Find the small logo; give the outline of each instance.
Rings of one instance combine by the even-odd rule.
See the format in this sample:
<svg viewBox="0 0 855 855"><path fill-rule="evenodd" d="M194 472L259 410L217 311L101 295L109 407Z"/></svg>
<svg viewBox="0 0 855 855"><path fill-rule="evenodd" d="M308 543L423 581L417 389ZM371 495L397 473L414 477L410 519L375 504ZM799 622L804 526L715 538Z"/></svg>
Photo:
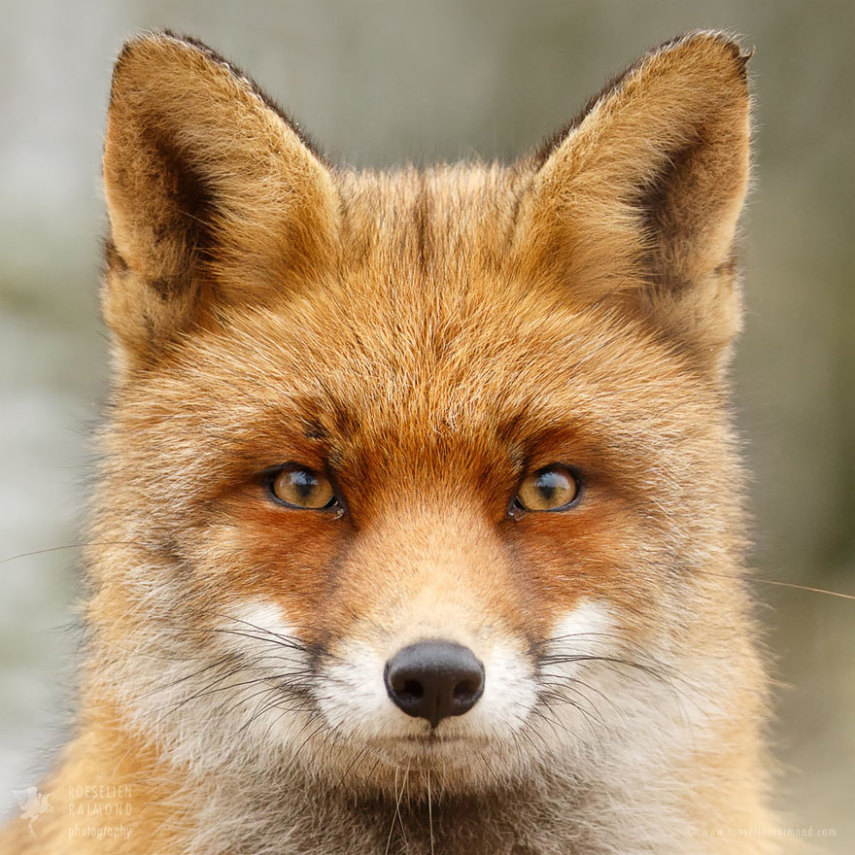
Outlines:
<svg viewBox="0 0 855 855"><path fill-rule="evenodd" d="M49 802L50 794L41 794L36 787L31 786L25 790L13 791L15 795L21 810L21 819L28 822L30 835L34 838L36 837L33 824L39 817L48 812L52 813L53 809Z"/></svg>

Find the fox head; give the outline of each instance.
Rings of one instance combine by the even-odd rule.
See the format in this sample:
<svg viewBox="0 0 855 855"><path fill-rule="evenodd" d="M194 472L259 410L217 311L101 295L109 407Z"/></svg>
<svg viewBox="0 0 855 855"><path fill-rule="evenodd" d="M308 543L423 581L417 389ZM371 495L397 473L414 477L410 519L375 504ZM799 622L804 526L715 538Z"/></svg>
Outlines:
<svg viewBox="0 0 855 855"><path fill-rule="evenodd" d="M748 178L749 102L744 55L721 33L698 32L664 44L622 74L544 147L509 166L481 163L360 172L333 165L248 77L195 40L150 33L127 44L115 67L102 167L109 217L102 307L113 336L115 373L90 560L96 589L89 611L103 653L92 679L99 693L115 699L123 720L200 776L229 769L274 776L297 769L332 786L382 794L399 790L473 793L524 783L563 768L599 774L630 754L652 779L668 752L740 752L745 747L727 722L754 709L737 691L755 678L742 582L741 478L725 394L729 348L741 321L734 241Z"/></svg>

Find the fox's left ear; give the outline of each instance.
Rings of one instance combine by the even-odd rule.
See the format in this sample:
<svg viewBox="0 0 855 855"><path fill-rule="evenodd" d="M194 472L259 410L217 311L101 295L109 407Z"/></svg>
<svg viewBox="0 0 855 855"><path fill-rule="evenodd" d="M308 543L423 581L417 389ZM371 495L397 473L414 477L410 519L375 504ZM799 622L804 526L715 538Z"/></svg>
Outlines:
<svg viewBox="0 0 855 855"><path fill-rule="evenodd" d="M590 103L580 117L552 140L534 157L532 184L522 201L516 239L517 263L524 276L551 281L582 301L616 304L647 319L657 332L719 367L742 320L734 257L736 226L747 188L749 164L749 98L745 57L732 39L719 33L690 33L651 52Z"/></svg>

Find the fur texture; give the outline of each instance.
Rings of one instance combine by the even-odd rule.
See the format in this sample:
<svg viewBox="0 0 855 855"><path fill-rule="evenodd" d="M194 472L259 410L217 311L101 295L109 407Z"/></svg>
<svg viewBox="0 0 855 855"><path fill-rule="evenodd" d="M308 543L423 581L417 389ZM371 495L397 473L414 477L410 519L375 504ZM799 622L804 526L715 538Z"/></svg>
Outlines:
<svg viewBox="0 0 855 855"><path fill-rule="evenodd" d="M542 150L509 166L479 163L360 173L331 166L252 81L201 44L163 32L129 41L116 64L105 143L104 178L110 221L103 294L104 314L113 334L115 373L89 552L91 638L77 735L44 791L54 794L54 813L40 820L34 840L14 821L2 842L2 852L346 855L550 855L771 853L763 733L768 691L744 576L743 480L727 407L726 367L741 312L733 246L748 179L749 101L744 56L728 36L699 31L657 48L618 78ZM425 637L466 644L486 666L485 694L469 713L430 726L397 710L383 688L383 665L399 649ZM341 500L336 512L293 510L270 501L263 474L290 461L327 475ZM508 513L522 477L558 461L580 472L581 500L563 513ZM75 816L82 784L122 788L123 815Z"/></svg>

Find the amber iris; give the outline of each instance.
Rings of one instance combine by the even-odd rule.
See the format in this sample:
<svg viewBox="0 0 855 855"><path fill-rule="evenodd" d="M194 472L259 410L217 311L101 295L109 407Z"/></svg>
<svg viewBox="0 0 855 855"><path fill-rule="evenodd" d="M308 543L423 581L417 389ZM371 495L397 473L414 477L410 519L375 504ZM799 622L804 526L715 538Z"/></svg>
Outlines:
<svg viewBox="0 0 855 855"><path fill-rule="evenodd" d="M573 505L580 493L580 487L577 475L567 466L556 464L540 469L529 475L521 482L516 499L517 504L525 510L534 512L539 511L553 511L566 509Z"/></svg>
<svg viewBox="0 0 855 855"><path fill-rule="evenodd" d="M286 505L294 508L318 510L329 507L335 503L335 495L334 490L328 478L322 474L313 470L295 465L288 465L270 475L269 488L275 498Z"/></svg>

